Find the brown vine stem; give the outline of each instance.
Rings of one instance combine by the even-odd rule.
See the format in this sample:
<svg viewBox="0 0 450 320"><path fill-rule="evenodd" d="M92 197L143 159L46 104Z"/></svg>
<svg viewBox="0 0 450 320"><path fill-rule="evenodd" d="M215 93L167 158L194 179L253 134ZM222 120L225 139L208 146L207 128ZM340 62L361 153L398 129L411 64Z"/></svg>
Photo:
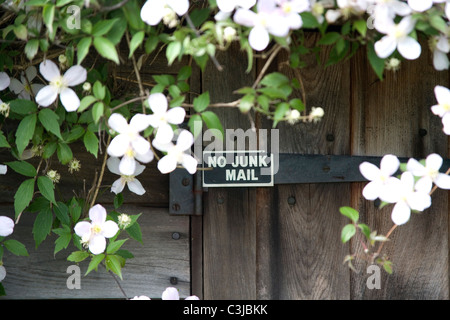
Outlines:
<svg viewBox="0 0 450 320"><path fill-rule="evenodd" d="M429 195L431 196L436 190L438 188L437 185L434 185L434 186L430 192ZM448 175L450 174L450 167L446 172L445 174Z"/></svg>
<svg viewBox="0 0 450 320"><path fill-rule="evenodd" d="M273 50L260 72L252 87L254 90L262 79L266 72L269 67L279 52L283 47L279 45L277 45L277 48Z"/></svg>
<svg viewBox="0 0 450 320"><path fill-rule="evenodd" d="M226 103L217 103L208 105L208 107L228 107L233 108L238 106L241 100L239 99L234 101ZM185 103L181 104L182 108L183 107L193 108L194 106L193 104Z"/></svg>
<svg viewBox="0 0 450 320"><path fill-rule="evenodd" d="M111 107L111 112L116 110L120 108L129 104L134 103L132 102L142 101L146 99L146 97L138 97L131 99L120 104L112 108Z"/></svg>
<svg viewBox="0 0 450 320"><path fill-rule="evenodd" d="M374 259L379 256L383 247L385 243L386 242L382 242L380 245L380 246L376 253L374 254L373 259ZM394 224L391 228L386 235L386 238L389 239L389 237L392 233L398 226L397 224Z"/></svg>
<svg viewBox="0 0 450 320"><path fill-rule="evenodd" d="M90 208L92 208L94 205L99 191L104 174L107 161L107 159L108 153L106 152L105 151L104 156L101 170L100 175L96 184L95 191L92 199L90 204ZM107 148L111 140L111 136L109 134L108 138L107 145L106 149Z"/></svg>

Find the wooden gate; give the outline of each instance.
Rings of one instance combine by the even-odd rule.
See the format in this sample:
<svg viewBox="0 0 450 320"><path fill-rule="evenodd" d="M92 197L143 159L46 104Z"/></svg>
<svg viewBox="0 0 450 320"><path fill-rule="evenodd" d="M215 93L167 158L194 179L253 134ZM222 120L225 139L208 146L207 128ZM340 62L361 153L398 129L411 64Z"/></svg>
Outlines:
<svg viewBox="0 0 450 320"><path fill-rule="evenodd" d="M380 234L386 234L392 225L390 214L392 207L379 209L361 196L365 182L350 183L321 183L281 184L265 188L209 188L204 197L203 238L203 298L208 299L449 299L448 248L448 192L442 191L433 194L433 206L421 214L414 214L407 224L398 228L384 247L393 264L394 272L390 276L382 270L381 289L368 289L366 264L357 264L357 272L351 271L342 261L350 251L361 250L359 243L342 244L340 240L341 228L348 222L339 212L340 206L351 206L360 211L362 221L373 227ZM316 64L315 55L308 57L307 67L296 72L289 68L287 53L280 54L270 67L293 78L301 78L305 87L307 107L317 106L324 107L325 115L321 123L279 124L279 153L368 156L382 156L389 153L402 157L424 158L432 152L448 157L447 138L443 133L440 119L431 113L430 107L436 103L433 91L435 85L449 86L448 72L434 72L431 56L424 52L418 61L404 62L398 72L387 72L385 81L380 82L368 63L365 52L361 50L356 56L335 66L325 68ZM238 88L252 84L264 60L259 60L255 72L242 77L246 62L244 54L225 54L219 59L226 69L221 74L211 66L202 77L202 88L211 92L212 102L235 100L228 93ZM224 128L249 128L249 118L231 110L220 110ZM273 124L269 121L256 116L256 127L270 129ZM310 46L317 40L313 33L308 39ZM325 50L320 57L323 62L329 54Z"/></svg>
<svg viewBox="0 0 450 320"><path fill-rule="evenodd" d="M141 178L148 192L142 197L126 195L127 202L121 210L131 213L142 213L143 243L129 248L136 255L123 270L124 278L121 284L127 296L144 295L158 298L167 286L176 286L183 297L193 293L203 299L449 299L448 241L448 193L440 190L433 194L433 206L421 214L415 214L407 224L398 228L384 248L393 262L394 274L388 275L382 271L381 289L367 289L366 264L357 264L358 273L352 271L342 262L347 253L362 249L357 242L341 244L340 231L347 221L339 212L340 206L351 206L359 210L362 220L383 235L391 227L390 208L379 209L360 195L366 182L301 183L277 184L273 187L245 188L199 188L198 179L174 182L183 184L191 203L191 217L180 211L180 194L170 195L169 176L159 174L154 162ZM440 119L431 113L430 108L435 102L433 87L438 84L449 87L449 73L433 71L431 56L424 52L418 61L404 62L397 73L386 73L386 79L380 82L369 66L363 49L352 58L328 68L318 65L314 55L308 56L307 67L295 72L289 68L287 52L282 52L271 65L271 71L277 70L293 78L301 79L305 87L307 107L320 106L325 110L325 117L318 123L279 124L279 151L285 154L367 156L380 156L391 153L401 157L423 158L434 151L448 158L448 139L442 132ZM103 272L93 272L81 281L82 290L69 290L66 285L68 262L62 254L53 255L52 238L47 239L35 252L33 241L30 237L34 215L28 212L15 230L17 238L26 244L31 256L27 258L11 256L3 258L9 274L3 283L9 298L119 298L123 296L113 278ZM232 101L239 97L229 95L233 90L252 84L266 60L258 59L253 70L246 75L247 57L237 47L217 56L224 69L219 73L211 63L202 74L196 69L191 78L191 92L198 93L209 91L212 103ZM20 182L17 175L9 173L2 179L0 197L3 214L13 215L12 203L13 193ZM250 129L249 117L229 108L216 109L226 129ZM101 158L95 163L81 150L73 153L84 165L80 174L89 182L101 165ZM144 81L150 81L153 73L175 73L187 60L168 68L151 57L154 62L144 74ZM272 121L251 114L257 129L272 129ZM61 192L71 193L75 186L69 181L61 181ZM108 191L98 199L106 206L112 206L112 195ZM121 66L115 75L132 80L127 66ZM318 37L312 33L307 39L311 47ZM116 177L106 174L104 184L112 183ZM324 61L328 53L325 49L320 58Z"/></svg>

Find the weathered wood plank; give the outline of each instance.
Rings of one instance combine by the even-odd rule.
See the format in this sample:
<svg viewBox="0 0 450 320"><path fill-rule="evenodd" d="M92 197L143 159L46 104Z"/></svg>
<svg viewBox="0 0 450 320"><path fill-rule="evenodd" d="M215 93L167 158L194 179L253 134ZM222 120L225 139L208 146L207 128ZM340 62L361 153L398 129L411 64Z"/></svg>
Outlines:
<svg viewBox="0 0 450 320"><path fill-rule="evenodd" d="M348 272L342 264L347 248L340 243L340 230L345 223L339 213L339 207L350 201L350 190L348 184L304 184L302 185L276 185L272 196L268 196L269 191L259 189L257 199L258 209L257 233L259 235L257 258L259 271L257 285L259 298L266 299L347 299L350 295ZM284 53L279 57L277 70L293 78L301 77L306 93L307 107L324 107L325 117L318 123L279 124L279 151L283 153L318 154L329 154L344 155L350 152L349 137L349 104L350 78L348 62L328 68L316 65L313 56L308 57L308 67L296 72L291 70L286 62L290 58ZM312 34L308 36L309 45L316 41L316 35ZM263 128L270 128L271 124L262 120ZM268 263L269 268L261 266ZM325 59L327 52L320 59ZM299 91L298 97L302 97Z"/></svg>
<svg viewBox="0 0 450 320"><path fill-rule="evenodd" d="M248 189L240 188L232 189L210 188L205 195L205 201L203 225L204 236L204 299L255 299L255 212L251 206L252 200L252 194ZM236 45L225 53L218 55L218 60L225 69L219 73L211 63L202 75L203 91L210 91L211 103L232 101L237 98L229 94L240 87L252 84L254 73L246 74L247 62L245 54L239 51ZM224 129L234 129L241 128L245 131L249 126L248 118L237 110L223 109L214 109L222 121Z"/></svg>
<svg viewBox="0 0 450 320"><path fill-rule="evenodd" d="M123 269L123 281L119 280L127 296L131 298L137 295L145 295L155 298L160 298L163 291L170 286L176 287L180 292L180 296L185 297L190 295L189 217L168 215L168 209L154 209L133 205L125 205L120 211L131 214L143 213L139 219L143 235L143 245L130 238L123 248L131 251L135 255ZM24 214L10 237L18 240L25 244L30 255L29 257L17 257L6 251L3 260L7 275L2 283L7 293L6 299L90 299L99 298L103 299L124 297L113 277L100 266L98 272L94 271L84 277L87 267L87 262L80 263L81 275L81 289L68 289L66 284L67 280L72 273L67 273L67 269L72 263L66 260L67 255L72 252L70 248L53 255L55 236L49 236L36 250L32 234L32 228L34 220L34 214ZM13 216L12 208L8 206L2 206L2 214ZM174 232L179 233L180 237L177 241L171 237ZM177 278L177 284L172 284L170 280L173 276Z"/></svg>
<svg viewBox="0 0 450 320"><path fill-rule="evenodd" d="M367 63L364 50L353 59L352 68L352 132L352 155L375 155L380 156L391 153L397 156L423 158L434 151L444 157L448 156L448 146L447 139L443 133L439 118L431 114L430 108L435 102L433 89L436 84L448 86L448 72L434 72L432 65L432 56L425 53L416 61L402 63L401 69L395 73L387 73L385 81L379 82ZM448 278L448 197L446 192L440 190L433 194L433 206L422 214L413 214L411 219L406 225L398 227L392 236L392 240L383 249L393 263L394 274L387 276L382 269L381 290L370 290L365 286L368 275L366 271L367 263L357 264L359 273L351 273L352 281L352 299L449 299ZM370 225L381 234L385 234L393 224L390 217L392 206L379 210L370 202L363 199L361 193L365 183L355 183L352 187L352 205L361 212L361 221ZM352 252L362 249L356 241L352 243Z"/></svg>

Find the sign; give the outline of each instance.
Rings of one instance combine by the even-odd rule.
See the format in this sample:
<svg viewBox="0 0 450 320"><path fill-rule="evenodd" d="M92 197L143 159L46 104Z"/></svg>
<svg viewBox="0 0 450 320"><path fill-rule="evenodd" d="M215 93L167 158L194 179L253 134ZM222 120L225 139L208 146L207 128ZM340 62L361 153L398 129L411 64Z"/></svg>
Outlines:
<svg viewBox="0 0 450 320"><path fill-rule="evenodd" d="M259 150L255 151L248 151L203 151L203 187L245 187L270 186L274 186L273 161L273 156L267 152Z"/></svg>

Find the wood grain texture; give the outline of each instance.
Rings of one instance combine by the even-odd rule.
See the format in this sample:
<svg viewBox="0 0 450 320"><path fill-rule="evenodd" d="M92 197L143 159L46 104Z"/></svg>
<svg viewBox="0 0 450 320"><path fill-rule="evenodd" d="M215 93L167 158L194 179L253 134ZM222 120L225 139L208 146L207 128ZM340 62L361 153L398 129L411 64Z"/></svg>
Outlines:
<svg viewBox="0 0 450 320"><path fill-rule="evenodd" d="M252 191L244 188L209 188L205 196L203 225L204 263L204 299L252 299L256 298L255 279L255 213L253 206ZM234 101L236 97L229 94L238 88L252 84L254 73L244 74L247 64L245 53L239 51L238 47L234 46L224 54L218 54L218 60L225 69L219 73L211 63L202 75L203 92L210 91L211 103ZM224 129L249 128L249 119L237 110L230 110L226 108L219 108L212 110L219 115Z"/></svg>
<svg viewBox="0 0 450 320"><path fill-rule="evenodd" d="M356 155L383 155L391 153L396 155L421 159L434 152L444 157L448 157L448 148L447 137L443 134L440 119L431 113L430 107L436 103L433 90L436 84L448 86L448 72L437 72L433 70L431 56L425 51L417 61L402 62L401 70L395 73L388 72L384 81L380 82L367 64L365 52L357 53L352 63L352 153ZM388 275L382 270L381 290L369 290L366 286L367 272L365 263L358 264L359 273L351 273L352 281L352 299L449 299L448 278L448 192L440 190L433 194L433 206L421 214L413 214L411 220L405 225L398 227L392 235L392 241L385 245L384 250L393 263L394 274ZM377 210L372 202L363 200L361 193L365 183L355 183L352 187L352 205L361 212L361 222L367 223L381 234L385 234L393 224L390 217L392 206ZM361 250L359 243L352 242L352 251Z"/></svg>
<svg viewBox="0 0 450 320"><path fill-rule="evenodd" d="M151 209L134 205L126 205L120 211L132 214L143 213L139 219L143 235L143 245L130 238L122 247L133 253L134 258L129 260L122 271L123 281L119 280L128 298L138 295L145 295L155 298L160 298L163 291L170 286L176 287L180 292L180 296L185 297L190 295L189 221L189 217L168 215L168 209ZM10 238L18 240L24 243L30 255L29 257L17 257L6 251L3 261L8 274L2 283L8 295L3 299L94 299L125 298L111 275L106 272L104 268L100 265L98 272L94 271L84 277L89 261L84 261L79 264L81 271L81 289L67 289L66 280L73 274L67 272L67 268L75 263L66 260L68 254L75 250L73 246L54 255L54 242L56 238L54 234L50 236L36 249L31 233L34 220L34 214L24 214ZM2 214L14 216L9 207L2 206ZM182 236L177 241L172 238L173 232L177 232ZM175 285L170 282L170 277L176 277L178 283Z"/></svg>
<svg viewBox="0 0 450 320"><path fill-rule="evenodd" d="M342 264L342 259L347 253L347 247L340 242L340 231L345 223L339 213L339 207L350 201L350 185L339 184L318 184L276 185L273 191L258 190L258 218L257 222L258 234L258 296L263 299L347 299L350 295L348 270ZM278 58L277 70L292 78L301 78L305 88L308 112L312 106L321 107L326 111L322 122L315 123L279 124L279 151L283 153L318 154L334 154L339 155L348 154L350 150L349 138L350 80L349 64L345 62L340 65L327 68L316 64L313 56L306 57L308 67L295 72L288 67L288 54L284 51ZM307 45L311 45L317 40L316 35L310 33L307 37ZM270 128L271 123L262 121L263 128ZM326 135L333 135L333 141L328 140ZM320 59L325 59L328 51L325 51ZM263 267L265 262L270 268ZM302 97L299 91L298 97Z"/></svg>

